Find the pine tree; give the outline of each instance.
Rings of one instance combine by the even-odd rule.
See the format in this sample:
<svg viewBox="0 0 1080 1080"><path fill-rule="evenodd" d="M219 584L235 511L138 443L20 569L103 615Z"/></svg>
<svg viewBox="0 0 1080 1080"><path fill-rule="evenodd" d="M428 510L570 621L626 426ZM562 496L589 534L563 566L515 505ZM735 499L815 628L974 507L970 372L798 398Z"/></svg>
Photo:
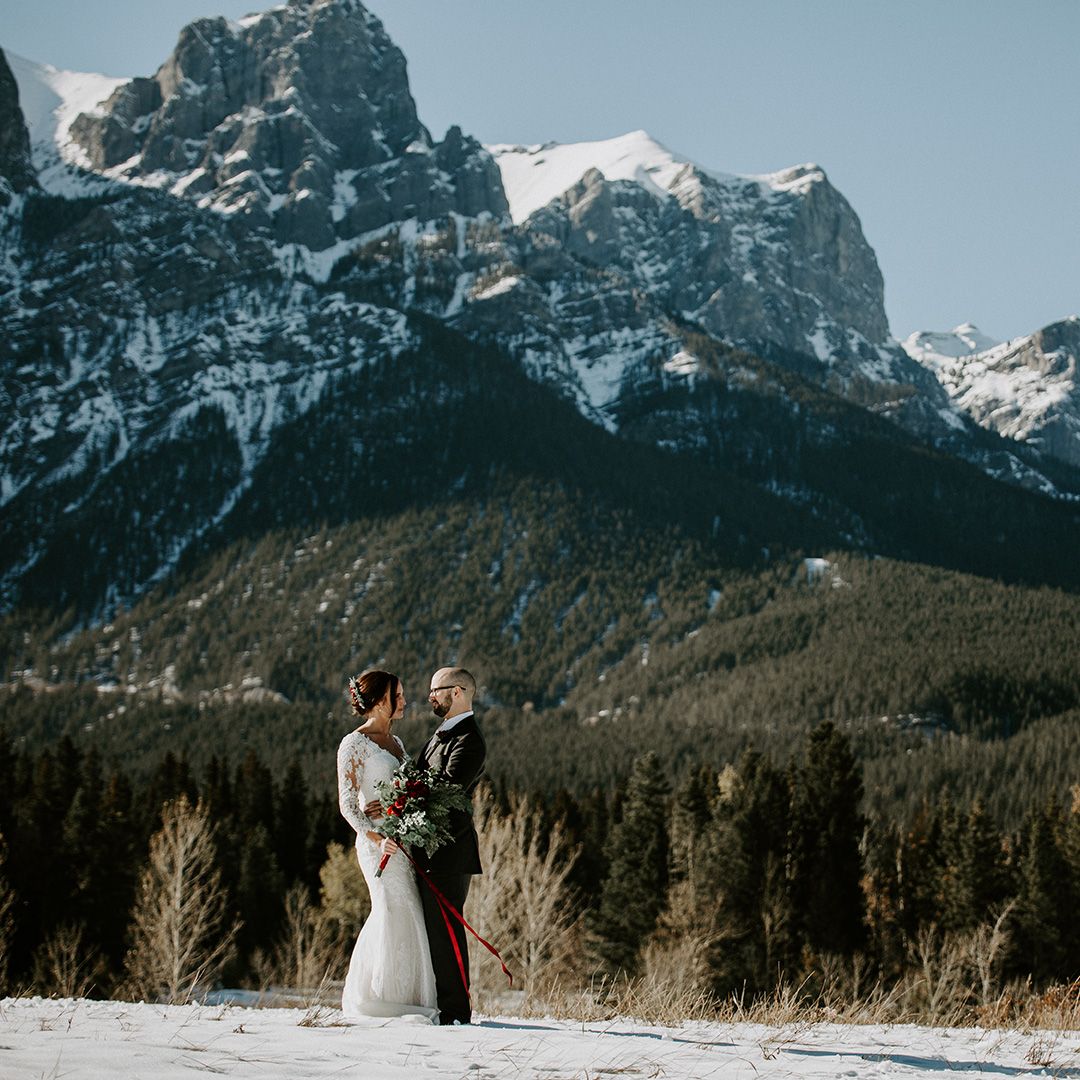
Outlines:
<svg viewBox="0 0 1080 1080"><path fill-rule="evenodd" d="M728 766L720 775L712 820L700 836L696 889L700 905L712 904L717 943L710 961L714 974L714 989L724 993L741 986L752 992L767 988L789 961L792 916L785 872L790 797L784 776L761 754L751 751L743 755L738 767Z"/></svg>
<svg viewBox="0 0 1080 1080"><path fill-rule="evenodd" d="M1069 906L1069 868L1058 843L1060 813L1056 805L1052 804L1043 810L1031 813L1024 832L1022 852L1019 862L1019 894L1015 917L1016 921L1019 969L1022 974L1029 974L1038 982L1067 978L1075 974L1066 967L1068 939L1074 913Z"/></svg>
<svg viewBox="0 0 1080 1080"><path fill-rule="evenodd" d="M277 825L275 836L275 850L284 882L291 884L300 881L307 887L311 884L307 879L307 852L309 828L307 790L302 771L295 761L288 768L280 790L275 818Z"/></svg>
<svg viewBox="0 0 1080 1080"><path fill-rule="evenodd" d="M596 953L609 970L633 973L636 969L640 949L655 926L663 904L667 882L667 842L659 764L656 754L650 752L635 762L622 807L622 820L612 829L607 847L608 871L603 884L599 906L592 923Z"/></svg>
<svg viewBox="0 0 1080 1080"><path fill-rule="evenodd" d="M704 836L712 819L712 802L716 791L717 779L715 771L709 766L705 765L692 770L676 793L672 806L670 827L669 876L674 881L695 878L696 862L699 860Z"/></svg>
<svg viewBox="0 0 1080 1080"><path fill-rule="evenodd" d="M0 833L0 995L7 996L9 992L8 978L9 974L9 963L14 933L14 912L16 899L14 891L6 877L7 847L2 831Z"/></svg>
<svg viewBox="0 0 1080 1080"><path fill-rule="evenodd" d="M1007 899L1002 838L984 810L981 801L976 801L964 819L958 819L951 838L951 859L950 888L943 897L942 912L942 928L957 931L970 931L980 924L994 919Z"/></svg>
<svg viewBox="0 0 1080 1080"><path fill-rule="evenodd" d="M283 878L266 827L260 824L245 834L241 849L238 881L235 899L240 918L244 924L237 943L242 957L249 955L254 948L268 948L271 943L283 916L284 888Z"/></svg>
<svg viewBox="0 0 1080 1080"><path fill-rule="evenodd" d="M863 792L861 775L847 738L827 721L810 733L805 766L796 773L792 804L790 883L800 938L812 954L828 953L850 955L865 943L860 844L864 828L860 807Z"/></svg>

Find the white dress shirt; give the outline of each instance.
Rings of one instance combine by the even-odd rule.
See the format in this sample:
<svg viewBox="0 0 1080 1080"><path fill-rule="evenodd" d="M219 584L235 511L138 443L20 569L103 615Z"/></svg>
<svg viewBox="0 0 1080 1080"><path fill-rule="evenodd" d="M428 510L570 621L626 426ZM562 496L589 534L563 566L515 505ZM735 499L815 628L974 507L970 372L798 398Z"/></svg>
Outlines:
<svg viewBox="0 0 1080 1080"><path fill-rule="evenodd" d="M436 733L448 733L462 721L469 717L474 715L474 710L468 710L468 711L446 718L438 728Z"/></svg>

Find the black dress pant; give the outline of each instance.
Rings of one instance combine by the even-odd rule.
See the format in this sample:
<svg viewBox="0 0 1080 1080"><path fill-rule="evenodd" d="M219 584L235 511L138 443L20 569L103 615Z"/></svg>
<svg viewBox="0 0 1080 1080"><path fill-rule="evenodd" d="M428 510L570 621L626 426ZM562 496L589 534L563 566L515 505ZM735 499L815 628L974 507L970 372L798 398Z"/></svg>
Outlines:
<svg viewBox="0 0 1080 1080"><path fill-rule="evenodd" d="M471 1006L440 907L428 884L420 879L418 884L429 941L436 985L440 1024L469 1023L471 1019ZM427 872L439 891L462 914L471 883L471 874ZM469 975L469 962L466 932L464 926L450 915L451 926L459 947L467 981Z"/></svg>

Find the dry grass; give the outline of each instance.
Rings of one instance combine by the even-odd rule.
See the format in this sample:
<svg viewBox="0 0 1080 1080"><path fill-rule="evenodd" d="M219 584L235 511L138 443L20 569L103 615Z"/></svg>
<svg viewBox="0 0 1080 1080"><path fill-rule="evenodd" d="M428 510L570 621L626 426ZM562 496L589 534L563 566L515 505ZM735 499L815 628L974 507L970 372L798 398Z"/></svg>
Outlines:
<svg viewBox="0 0 1080 1080"><path fill-rule="evenodd" d="M628 1019L659 1026L675 1026L694 1021L759 1025L784 1031L786 1036L814 1023L833 1023L878 1026L904 1024L939 1027L977 1027L1040 1033L1030 1052L1037 1058L1053 1057L1058 1043L1046 1033L1080 1031L1080 980L1036 994L1023 985L1011 986L986 1003L975 1003L973 988L962 988L956 997L942 995L940 973L932 973L928 986L925 973L913 973L892 986L874 984L861 996L844 999L828 984L818 992L809 991L809 979L798 985L782 980L771 993L752 996L733 994L724 998L673 980L596 976L585 986L563 985L557 981L511 1000L507 994L478 1001L480 1011L588 1023Z"/></svg>

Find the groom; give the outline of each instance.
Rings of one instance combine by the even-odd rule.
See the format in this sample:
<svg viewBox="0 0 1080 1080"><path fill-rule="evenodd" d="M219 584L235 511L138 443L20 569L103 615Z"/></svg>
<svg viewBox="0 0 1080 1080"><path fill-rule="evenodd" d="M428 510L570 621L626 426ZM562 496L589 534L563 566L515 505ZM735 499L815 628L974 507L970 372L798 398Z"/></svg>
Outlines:
<svg viewBox="0 0 1080 1080"><path fill-rule="evenodd" d="M477 684L466 669L445 667L432 676L428 698L434 713L442 722L419 757L419 766L472 792L483 771L486 749L472 706ZM450 822L454 838L429 857L421 849L415 853L416 861L452 905L462 913L473 875L481 873L477 837L470 811L454 810ZM471 1022L471 1005L443 914L431 889L421 880L419 885L436 984L441 1025ZM464 927L451 917L451 925L468 979L468 950Z"/></svg>

